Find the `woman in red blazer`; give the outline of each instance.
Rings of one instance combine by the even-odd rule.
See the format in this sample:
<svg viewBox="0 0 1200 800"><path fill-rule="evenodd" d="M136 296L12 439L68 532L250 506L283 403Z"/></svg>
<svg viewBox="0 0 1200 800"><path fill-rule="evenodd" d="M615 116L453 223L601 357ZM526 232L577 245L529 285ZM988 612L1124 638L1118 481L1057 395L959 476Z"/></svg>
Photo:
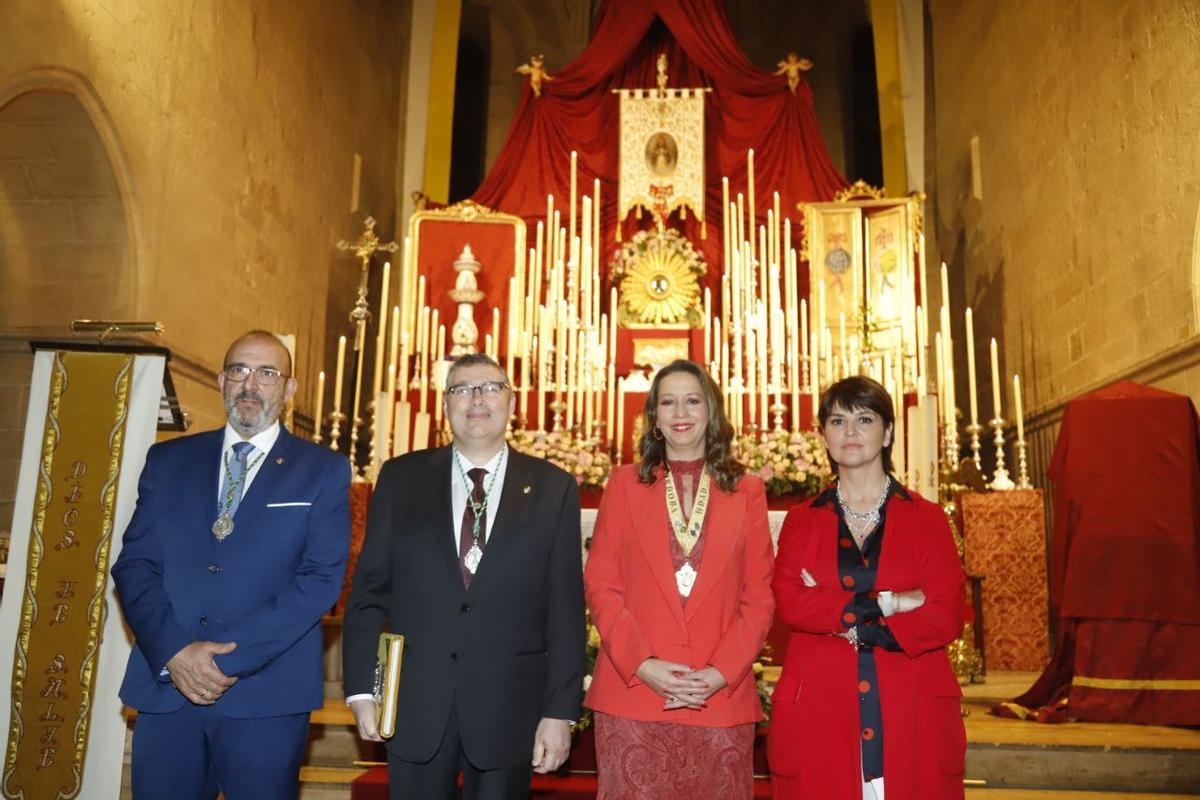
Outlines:
<svg viewBox="0 0 1200 800"><path fill-rule="evenodd" d="M681 359L662 369L654 378L645 407L646 428L640 442L641 465L620 466L611 476L601 501L584 577L588 603L603 641L585 703L595 711L599 798L674 798L736 800L753 796L752 753L755 724L762 716L752 668L772 621L772 551L763 483L731 457L732 434L716 384L700 366Z"/></svg>
<svg viewBox="0 0 1200 800"><path fill-rule="evenodd" d="M963 574L946 518L938 506L903 488L890 474L894 413L891 399L883 387L867 377L851 377L829 386L819 407L819 420L838 482L810 502L790 510L781 532L773 585L780 617L792 630L782 674L774 692L768 751L776 800L819 798L831 800L885 800L906 800L962 800L965 736L960 710L961 692L944 647L960 635L965 611Z"/></svg>

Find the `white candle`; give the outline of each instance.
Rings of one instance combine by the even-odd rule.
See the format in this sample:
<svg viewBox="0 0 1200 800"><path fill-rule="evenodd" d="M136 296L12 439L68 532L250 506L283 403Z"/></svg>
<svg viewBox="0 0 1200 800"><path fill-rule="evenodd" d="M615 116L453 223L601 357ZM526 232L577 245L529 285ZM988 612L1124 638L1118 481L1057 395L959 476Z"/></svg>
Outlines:
<svg viewBox="0 0 1200 800"><path fill-rule="evenodd" d="M1013 379L1014 403L1015 414L1017 430L1017 440L1022 443L1025 441L1023 419L1023 405L1019 375L1014 374Z"/></svg>
<svg viewBox="0 0 1200 800"><path fill-rule="evenodd" d="M318 374L315 403L314 426L313 441L319 441L321 436L324 394L325 388L325 372L321 370Z"/></svg>
<svg viewBox="0 0 1200 800"><path fill-rule="evenodd" d="M969 391L970 419L972 425L978 424L978 410L973 325L973 312L969 306L965 312L966 342Z"/></svg>
<svg viewBox="0 0 1200 800"><path fill-rule="evenodd" d="M999 378L998 355L998 350L997 341L993 336L990 345L994 415L996 419L1000 419L1002 410L1001 405L1001 386Z"/></svg>
<svg viewBox="0 0 1200 800"><path fill-rule="evenodd" d="M390 270L390 261L385 261L381 283L381 298L378 318L378 327L372 389L372 397L377 397L383 384L385 360L385 350L387 323L387 305L389 294ZM378 408L375 415L379 414Z"/></svg>
<svg viewBox="0 0 1200 800"><path fill-rule="evenodd" d="M334 397L334 413L340 412L343 386L346 339L346 337L340 335L338 345L335 376Z"/></svg>

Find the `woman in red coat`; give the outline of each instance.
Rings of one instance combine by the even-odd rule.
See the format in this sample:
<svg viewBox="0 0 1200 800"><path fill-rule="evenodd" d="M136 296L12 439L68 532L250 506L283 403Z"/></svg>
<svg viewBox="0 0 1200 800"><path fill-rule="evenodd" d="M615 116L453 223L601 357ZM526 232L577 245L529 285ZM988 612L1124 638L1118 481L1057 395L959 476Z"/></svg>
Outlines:
<svg viewBox="0 0 1200 800"><path fill-rule="evenodd" d="M894 413L891 399L883 387L867 377L851 377L829 386L820 404L819 419L837 482L812 501L789 511L781 532L773 585L780 617L792 631L780 680L775 688L768 749L776 800L795 798L834 800L884 800L893 800L962 800L965 736L960 710L961 691L944 648L961 634L965 610L963 574L948 524L940 507L903 488L890 474Z"/></svg>
<svg viewBox="0 0 1200 800"><path fill-rule="evenodd" d="M608 482L600 506L584 576L588 603L603 641L585 703L595 711L598 787L600 800L661 799L750 800L753 790L752 752L755 724L762 716L752 668L774 616L770 582L773 559L763 484L731 456L732 434L716 384L696 363L676 361L661 370L653 381L645 407L646 430L640 441L641 464L618 467Z"/></svg>

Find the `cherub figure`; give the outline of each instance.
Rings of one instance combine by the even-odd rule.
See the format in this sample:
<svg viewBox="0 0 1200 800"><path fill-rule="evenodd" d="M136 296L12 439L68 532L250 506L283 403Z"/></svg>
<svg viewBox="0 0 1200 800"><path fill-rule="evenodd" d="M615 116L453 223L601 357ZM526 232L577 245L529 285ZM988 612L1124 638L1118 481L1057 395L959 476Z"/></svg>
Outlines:
<svg viewBox="0 0 1200 800"><path fill-rule="evenodd" d="M530 85L535 97L541 97L542 81L552 81L554 77L547 73L544 68L544 55L538 54L530 57L529 63L520 66L516 68L516 72L525 75L529 75Z"/></svg>
<svg viewBox="0 0 1200 800"><path fill-rule="evenodd" d="M668 61L666 53L664 52L657 57L656 64L656 68L657 74L656 79L658 92L659 96L665 95L668 78L667 71Z"/></svg>
<svg viewBox="0 0 1200 800"><path fill-rule="evenodd" d="M794 52L789 52L785 60L778 62L778 69L774 75L786 75L789 89L794 94L799 83L801 72L809 71L813 66L813 62L807 58L801 58Z"/></svg>

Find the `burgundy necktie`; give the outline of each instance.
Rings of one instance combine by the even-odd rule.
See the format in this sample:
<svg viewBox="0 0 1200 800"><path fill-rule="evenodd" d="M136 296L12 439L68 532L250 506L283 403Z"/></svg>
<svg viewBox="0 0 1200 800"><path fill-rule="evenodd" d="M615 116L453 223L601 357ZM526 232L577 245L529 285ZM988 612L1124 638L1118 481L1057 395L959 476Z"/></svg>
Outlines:
<svg viewBox="0 0 1200 800"><path fill-rule="evenodd" d="M475 515L471 500L476 505L480 505L484 502L485 496L483 485L484 478L487 474L487 470L480 468L473 468L467 473L473 482L474 486L471 492L470 500L466 504L460 528L459 547L459 563L465 588L469 588L473 575L466 565L465 559L474 542L473 531L475 524ZM486 534L486 510L484 510L479 521L480 538L478 544L480 550L484 549Z"/></svg>

